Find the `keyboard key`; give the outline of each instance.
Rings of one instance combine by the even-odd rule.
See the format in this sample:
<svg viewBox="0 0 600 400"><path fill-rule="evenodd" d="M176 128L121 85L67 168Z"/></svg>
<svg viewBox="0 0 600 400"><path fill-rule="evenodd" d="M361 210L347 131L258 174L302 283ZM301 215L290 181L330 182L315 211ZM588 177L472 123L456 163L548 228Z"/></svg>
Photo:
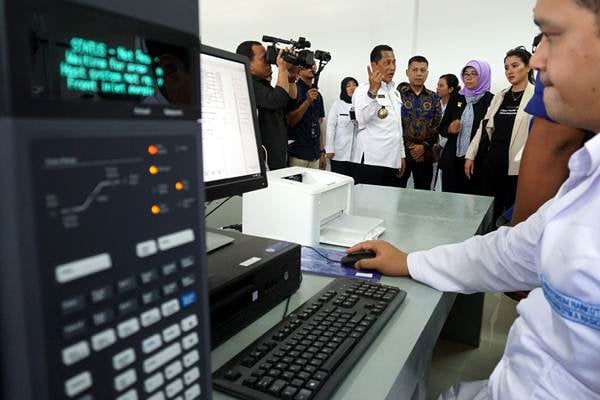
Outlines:
<svg viewBox="0 0 600 400"><path fill-rule="evenodd" d="M128 277L117 282L117 289L120 294L125 293L132 290L136 288L137 286L136 278L134 277Z"/></svg>
<svg viewBox="0 0 600 400"><path fill-rule="evenodd" d="M162 340L160 334L156 334L142 341L142 353L147 354L151 353L156 350L162 346Z"/></svg>
<svg viewBox="0 0 600 400"><path fill-rule="evenodd" d="M148 398L146 399L149 400L165 400L164 392L160 391Z"/></svg>
<svg viewBox="0 0 600 400"><path fill-rule="evenodd" d="M181 347L179 343L175 343L170 346L162 350L158 353L144 361L143 366L144 372L148 374L153 372L181 354Z"/></svg>
<svg viewBox="0 0 600 400"><path fill-rule="evenodd" d="M91 301L95 304L98 303L105 301L109 299L113 296L113 291L111 287L110 286L106 286L91 291L90 294Z"/></svg>
<svg viewBox="0 0 600 400"><path fill-rule="evenodd" d="M144 390L149 394L155 391L163 385L165 381L161 372L158 372L150 377L144 381Z"/></svg>
<svg viewBox="0 0 600 400"><path fill-rule="evenodd" d="M163 296L168 297L166 296L170 296L174 294L178 291L178 287L177 282L170 282L170 283L163 285L162 290Z"/></svg>
<svg viewBox="0 0 600 400"><path fill-rule="evenodd" d="M189 331L198 325L198 320L196 315L192 314L181 321L181 327L184 332L188 332Z"/></svg>
<svg viewBox="0 0 600 400"><path fill-rule="evenodd" d="M68 340L80 336L87 331L87 324L85 320L78 320L63 327L62 332L63 338Z"/></svg>
<svg viewBox="0 0 600 400"><path fill-rule="evenodd" d="M196 293L192 291L184 294L180 296L180 301L182 309L183 308L185 308L195 303L196 301Z"/></svg>
<svg viewBox="0 0 600 400"><path fill-rule="evenodd" d="M92 319L93 323L96 327L103 325L110 322L114 319L114 311L111 309L107 309L96 313L92 315Z"/></svg>
<svg viewBox="0 0 600 400"><path fill-rule="evenodd" d="M65 366L69 366L78 362L86 358L90 355L90 349L87 341L82 341L77 343L62 350L62 360Z"/></svg>
<svg viewBox="0 0 600 400"><path fill-rule="evenodd" d="M114 378L114 387L116 391L122 391L128 387L134 384L137 380L137 375L135 369L130 369L125 372L121 374Z"/></svg>
<svg viewBox="0 0 600 400"><path fill-rule="evenodd" d="M195 278L194 274L190 274L181 278L181 284L184 288L189 287L195 284Z"/></svg>
<svg viewBox="0 0 600 400"><path fill-rule="evenodd" d="M93 336L91 340L94 351L100 351L110 346L116 342L117 338L114 329L110 328L97 334Z"/></svg>
<svg viewBox="0 0 600 400"><path fill-rule="evenodd" d="M92 376L89 371L85 371L67 380L64 385L65 387L65 394L70 397L74 397L88 389L92 386L93 382Z"/></svg>
<svg viewBox="0 0 600 400"><path fill-rule="evenodd" d="M279 394L287 384L284 380L278 379L273 382L267 391L271 394L278 396Z"/></svg>
<svg viewBox="0 0 600 400"><path fill-rule="evenodd" d="M135 389L131 389L131 390L116 398L116 400L138 400L138 397L137 392Z"/></svg>
<svg viewBox="0 0 600 400"><path fill-rule="evenodd" d="M120 315L122 316L130 314L138 309L138 303L136 299L131 299L124 302L119 303L118 308Z"/></svg>
<svg viewBox="0 0 600 400"><path fill-rule="evenodd" d="M312 395L312 391L311 391L307 389L301 389L298 393L294 398L294 400L308 400L310 399Z"/></svg>
<svg viewBox="0 0 600 400"><path fill-rule="evenodd" d="M164 372L167 379L167 380L171 380L172 379L183 371L183 367L182 366L181 361L177 360L171 364L166 367Z"/></svg>
<svg viewBox="0 0 600 400"><path fill-rule="evenodd" d="M166 386L165 392L166 392L168 398L172 398L173 397L182 391L184 387L183 383L181 379L177 379L174 381Z"/></svg>
<svg viewBox="0 0 600 400"><path fill-rule="evenodd" d="M184 350L187 350L198 344L199 340L198 336L196 332L193 332L193 333L183 338L182 343Z"/></svg>
<svg viewBox="0 0 600 400"><path fill-rule="evenodd" d="M225 379L232 381L235 381L241 377L241 373L239 371L235 370L228 370L225 374Z"/></svg>
<svg viewBox="0 0 600 400"><path fill-rule="evenodd" d="M194 400L198 398L201 394L201 389L199 385L198 384L194 384L194 385L185 391L185 400Z"/></svg>
<svg viewBox="0 0 600 400"><path fill-rule="evenodd" d="M139 322L138 322L137 318L133 318L120 323L117 328L118 337L122 339L126 338L138 332L140 328Z"/></svg>
<svg viewBox="0 0 600 400"><path fill-rule="evenodd" d="M145 306L146 305L153 303L159 300L160 298L160 294L158 290L159 289L156 289L151 291L143 293L142 296L142 302Z"/></svg>
<svg viewBox="0 0 600 400"><path fill-rule="evenodd" d="M153 269L142 273L140 275L140 280L144 285L147 284L151 283L157 280L158 278L158 274L157 270Z"/></svg>
<svg viewBox="0 0 600 400"><path fill-rule="evenodd" d="M161 315L159 310L158 308L154 308L144 312L140 315L140 319L142 327L147 327L157 322L161 319Z"/></svg>
<svg viewBox="0 0 600 400"><path fill-rule="evenodd" d="M178 324L174 324L174 325L164 329L162 333L164 341L166 342L170 342L177 338L181 335L181 329L180 329Z"/></svg>
<svg viewBox="0 0 600 400"><path fill-rule="evenodd" d="M113 368L116 370L121 370L126 367L132 364L136 359L135 351L131 348L127 348L129 349L124 350L113 357Z"/></svg>
<svg viewBox="0 0 600 400"><path fill-rule="evenodd" d="M289 400L293 399L294 395L298 392L298 389L296 387L290 386L286 386L281 393L281 398L285 400Z"/></svg>
<svg viewBox="0 0 600 400"><path fill-rule="evenodd" d="M85 299L83 295L80 295L61 301L61 311L63 315L68 315L76 312L82 310L85 306Z"/></svg>
<svg viewBox="0 0 600 400"><path fill-rule="evenodd" d="M161 269L163 276L167 276L171 275L177 271L177 265L174 263L170 263L162 266Z"/></svg>
<svg viewBox="0 0 600 400"><path fill-rule="evenodd" d="M183 359L183 363L185 368L189 368L190 367L199 361L200 358L197 350L193 350L192 352L186 354Z"/></svg>
<svg viewBox="0 0 600 400"><path fill-rule="evenodd" d="M194 256L190 256L183 258L180 260L181 266L182 269L186 269L193 266L195 262L194 260Z"/></svg>
<svg viewBox="0 0 600 400"><path fill-rule="evenodd" d="M161 307L161 311L164 318L168 317L176 313L180 310L179 302L177 299L173 299L162 304Z"/></svg>

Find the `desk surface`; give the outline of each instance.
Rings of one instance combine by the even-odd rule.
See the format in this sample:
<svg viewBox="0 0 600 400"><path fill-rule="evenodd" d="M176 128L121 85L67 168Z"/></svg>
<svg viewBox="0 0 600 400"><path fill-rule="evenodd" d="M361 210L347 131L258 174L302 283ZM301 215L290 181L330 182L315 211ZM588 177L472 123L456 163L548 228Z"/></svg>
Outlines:
<svg viewBox="0 0 600 400"><path fill-rule="evenodd" d="M406 278L383 277L380 282L398 287L407 292L407 298L351 372L335 394L334 399L361 399L410 398L416 386L422 379L431 360L431 352L454 300L455 294L443 293ZM381 237L407 252L430 248L437 245L458 242L475 235L491 206L492 198L485 197L365 185L356 185L355 190L355 214L385 219L386 231ZM285 305L282 303L220 346L211 352L213 372L283 318ZM330 282L333 278L304 274L301 287L291 298L288 312L292 311ZM215 390L212 395L216 399L227 399L232 398Z"/></svg>

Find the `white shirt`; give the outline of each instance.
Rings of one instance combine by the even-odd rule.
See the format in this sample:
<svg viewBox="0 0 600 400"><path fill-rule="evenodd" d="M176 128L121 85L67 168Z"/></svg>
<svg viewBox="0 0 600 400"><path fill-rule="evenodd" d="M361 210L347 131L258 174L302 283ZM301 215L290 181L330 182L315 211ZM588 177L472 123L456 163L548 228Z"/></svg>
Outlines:
<svg viewBox="0 0 600 400"><path fill-rule="evenodd" d="M400 94L395 88L394 82L387 83L383 82L376 99L369 98L367 94L369 83L359 85L355 90L352 100L355 110L358 123L358 128L352 152L351 161L359 164L364 156L364 164L394 168L400 168L401 158L405 157L401 119L401 99ZM382 120L377 115L382 106L388 110L388 116Z"/></svg>
<svg viewBox="0 0 600 400"><path fill-rule="evenodd" d="M444 148L446 144L448 139L447 138L440 135L438 137L438 142L441 147ZM440 100L440 105L442 113L442 119L444 115L448 103L444 104L441 99Z"/></svg>
<svg viewBox="0 0 600 400"><path fill-rule="evenodd" d="M438 247L428 251L412 253L408 258L409 271L413 278L443 291L475 292L482 291L508 291L533 289L527 298L519 303L517 309L519 316L511 328L503 357L490 378L488 388L490 399L600 399L600 300L600 133L572 156L569 162L570 175L553 200L549 201L527 220L513 228L502 228L488 235L474 237L463 243Z"/></svg>
<svg viewBox="0 0 600 400"><path fill-rule="evenodd" d="M333 160L340 161L350 161L355 132L356 128L354 123L350 120L350 109L353 107L351 103L346 103L345 101L338 99L333 104L329 111L327 122L326 139L325 149L327 153L335 153Z"/></svg>

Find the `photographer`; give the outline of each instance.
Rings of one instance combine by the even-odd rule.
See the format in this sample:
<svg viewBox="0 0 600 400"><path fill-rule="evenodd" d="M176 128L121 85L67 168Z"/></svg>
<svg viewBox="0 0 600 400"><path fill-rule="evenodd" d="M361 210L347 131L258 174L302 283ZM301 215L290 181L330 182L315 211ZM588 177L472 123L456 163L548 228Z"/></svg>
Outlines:
<svg viewBox="0 0 600 400"><path fill-rule="evenodd" d="M294 140L289 149L289 166L296 166L325 169L326 162L324 146L324 139L322 136L321 124L325 115L324 110L323 100L317 89L312 87L313 80L315 76L316 66L304 66L300 67L299 74L300 78L297 83L298 96L295 110L288 113L287 119L289 127L288 133L290 139Z"/></svg>
<svg viewBox="0 0 600 400"><path fill-rule="evenodd" d="M278 74L275 88L271 87L272 69L266 58L266 49L260 42L252 41L246 41L237 46L236 53L247 56L250 61L250 71L253 77L253 85L263 148L265 152L263 158L270 170L285 168L287 164L287 133L286 112L289 106L297 96L297 88L294 82L296 78L295 74L289 71L294 67L282 58L283 49L279 53L277 59Z"/></svg>

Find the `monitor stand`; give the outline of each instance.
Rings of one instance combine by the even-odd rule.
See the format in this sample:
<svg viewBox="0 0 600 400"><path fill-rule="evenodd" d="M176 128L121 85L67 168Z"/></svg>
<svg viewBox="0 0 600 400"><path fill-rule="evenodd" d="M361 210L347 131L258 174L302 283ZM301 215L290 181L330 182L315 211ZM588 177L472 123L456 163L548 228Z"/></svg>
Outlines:
<svg viewBox="0 0 600 400"><path fill-rule="evenodd" d="M236 240L232 237L207 231L206 234L206 252L209 253L222 247L234 242Z"/></svg>

